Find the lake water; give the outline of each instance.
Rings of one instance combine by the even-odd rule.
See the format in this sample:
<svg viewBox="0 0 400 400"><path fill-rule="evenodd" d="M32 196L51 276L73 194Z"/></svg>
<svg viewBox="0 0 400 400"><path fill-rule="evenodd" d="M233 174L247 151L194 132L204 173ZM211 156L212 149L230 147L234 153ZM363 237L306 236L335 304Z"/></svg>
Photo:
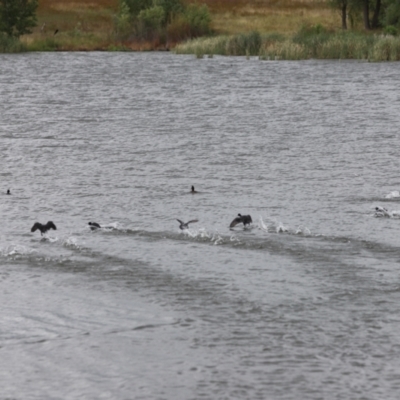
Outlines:
<svg viewBox="0 0 400 400"><path fill-rule="evenodd" d="M0 151L1 165L0 206L3 225L0 234L0 399L398 399L400 395L400 220L395 214L400 208L400 160L398 147L400 119L399 63L373 63L322 61L287 62L227 57L198 58L167 53L37 53L0 56ZM252 227L228 229L237 213L252 215ZM34 223L52 221L58 226L44 235L29 231ZM373 216L377 205L394 212L392 219ZM181 231L177 220L199 219L187 230ZM110 227L96 231L88 229L91 220ZM190 194L192 184L198 193Z"/></svg>

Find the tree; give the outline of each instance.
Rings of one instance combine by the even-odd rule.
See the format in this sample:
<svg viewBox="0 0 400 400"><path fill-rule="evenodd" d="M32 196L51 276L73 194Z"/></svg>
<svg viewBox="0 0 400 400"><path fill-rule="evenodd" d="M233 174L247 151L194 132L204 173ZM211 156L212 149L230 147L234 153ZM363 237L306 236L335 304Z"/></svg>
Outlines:
<svg viewBox="0 0 400 400"><path fill-rule="evenodd" d="M342 29L345 30L347 29L347 16L349 11L351 0L329 0L329 3L332 8L336 9L340 12Z"/></svg>
<svg viewBox="0 0 400 400"><path fill-rule="evenodd" d="M381 15L386 6L386 2L400 2L400 0L329 0L330 5L335 9L339 10L341 15L342 29L347 29L347 18L349 18L352 24L354 14L355 15L362 15L363 24L365 30L378 29L381 24ZM370 16L372 10L373 12L372 19Z"/></svg>
<svg viewBox="0 0 400 400"><path fill-rule="evenodd" d="M151 7L153 6L153 1L151 0L120 0L120 4L125 3L129 10L130 15L135 18L138 16L141 11Z"/></svg>
<svg viewBox="0 0 400 400"><path fill-rule="evenodd" d="M4 32L11 37L18 37L24 34L31 33L31 29L37 25L36 15L36 11L38 4L37 0L0 0L0 32Z"/></svg>
<svg viewBox="0 0 400 400"><path fill-rule="evenodd" d="M362 0L361 3L362 12L363 16L364 29L366 30L370 30L371 28L370 23L370 19L369 15L370 11L370 0Z"/></svg>
<svg viewBox="0 0 400 400"><path fill-rule="evenodd" d="M171 22L174 16L183 12L184 10L184 6L181 0L153 0L154 4L163 8L165 17L164 20L164 24L166 25Z"/></svg>
<svg viewBox="0 0 400 400"><path fill-rule="evenodd" d="M371 22L371 28L374 29L378 29L380 25L380 20L379 22L381 7L382 5L381 0L376 0L375 7L373 15Z"/></svg>
<svg viewBox="0 0 400 400"><path fill-rule="evenodd" d="M381 0L375 0L375 4L373 1L369 0L362 0L362 8L363 14L364 28L367 30L375 29L379 28L380 20L380 16L382 8L381 5L382 5ZM373 13L372 20L370 20L370 15L371 5L373 8Z"/></svg>
<svg viewBox="0 0 400 400"><path fill-rule="evenodd" d="M400 0L385 0L384 5L384 11L382 21L384 26L386 27L391 26L392 28L399 29L400 27Z"/></svg>

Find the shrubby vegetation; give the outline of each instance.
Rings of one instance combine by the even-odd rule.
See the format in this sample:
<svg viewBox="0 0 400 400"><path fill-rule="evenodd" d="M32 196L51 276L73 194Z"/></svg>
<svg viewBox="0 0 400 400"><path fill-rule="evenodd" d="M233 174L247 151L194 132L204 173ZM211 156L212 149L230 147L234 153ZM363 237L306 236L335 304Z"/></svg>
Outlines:
<svg viewBox="0 0 400 400"><path fill-rule="evenodd" d="M383 28L383 31L392 35L397 35L400 29L400 0L329 0L331 6L339 11L341 15L341 23L342 29L347 29L349 19L351 28L353 28L357 20L362 20L363 25L365 30L374 30Z"/></svg>
<svg viewBox="0 0 400 400"><path fill-rule="evenodd" d="M39 18L41 29L35 29L33 35L26 36L36 24L37 0L0 0L0 51L7 52L27 51L82 50L108 50L112 51L147 50L173 48L178 43L189 40L175 49L177 53L191 53L200 58L206 55L221 54L230 55L257 56L263 59L304 59L313 58L332 59L399 60L400 0L329 0L336 14L325 7L326 3L295 0L282 0L281 8L287 12L277 25L271 7L265 3L255 6L257 16L247 13L246 5L238 6L241 11L229 14L232 0L221 0L215 3L209 3L213 13L213 27L220 32L231 32L231 35L215 36L211 29L211 15L206 5L198 4L185 0L92 0L90 7L84 0L71 1L57 0L64 5L61 12L52 8L53 0L42 0ZM293 29L305 21L313 21L306 24L294 34ZM263 33L250 31L256 25ZM337 26L341 15L342 29ZM281 33L264 33L270 30ZM104 1L108 2L108 7L104 7ZM317 22L324 21L324 27Z"/></svg>
<svg viewBox="0 0 400 400"><path fill-rule="evenodd" d="M115 23L115 31L117 38L123 41L138 40L157 42L161 45L165 45L168 43L175 43L187 39L209 34L211 31L210 27L211 19L209 11L206 5L189 4L188 7L184 5L181 0L120 0L119 5L119 11Z"/></svg>
<svg viewBox="0 0 400 400"><path fill-rule="evenodd" d="M19 41L20 36L31 32L31 28L35 27L37 23L36 18L37 0L0 0L0 52L5 52L9 53L26 51L26 46Z"/></svg>
<svg viewBox="0 0 400 400"><path fill-rule="evenodd" d="M15 53L19 52L26 51L26 46L21 43L16 37L10 36L4 33L0 33L0 52L5 53Z"/></svg>
<svg viewBox="0 0 400 400"><path fill-rule="evenodd" d="M359 33L345 31L337 33L329 32L320 26L303 28L293 36L287 37L280 35L262 35L254 33L229 36L220 36L213 38L198 38L179 45L175 48L177 54L194 54L198 57L217 54L224 55L238 55L247 56L254 55L264 60L297 60L314 58L319 59L356 59L372 61L400 61L400 37L380 35L367 35Z"/></svg>
<svg viewBox="0 0 400 400"><path fill-rule="evenodd" d="M31 33L31 29L37 25L36 16L36 10L38 5L37 0L0 0L0 32L4 32L9 37L19 38L23 34Z"/></svg>

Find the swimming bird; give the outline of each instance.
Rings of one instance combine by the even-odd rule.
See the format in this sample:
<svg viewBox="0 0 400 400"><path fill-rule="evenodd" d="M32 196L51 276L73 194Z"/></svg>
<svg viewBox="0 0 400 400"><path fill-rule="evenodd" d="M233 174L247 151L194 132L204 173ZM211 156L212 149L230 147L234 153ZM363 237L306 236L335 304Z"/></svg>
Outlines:
<svg viewBox="0 0 400 400"><path fill-rule="evenodd" d="M195 190L194 186L191 186L191 193L194 193L192 194L197 193L199 193Z"/></svg>
<svg viewBox="0 0 400 400"><path fill-rule="evenodd" d="M375 206L376 213L375 211L375 216L378 217L390 217L392 216L389 211L386 208L378 206L376 208Z"/></svg>
<svg viewBox="0 0 400 400"><path fill-rule="evenodd" d="M100 228L101 228L100 224L99 224L95 222L89 222L88 225L89 225L91 230L96 230Z"/></svg>
<svg viewBox="0 0 400 400"><path fill-rule="evenodd" d="M7 190L7 195L11 195L10 189Z"/></svg>
<svg viewBox="0 0 400 400"><path fill-rule="evenodd" d="M238 216L231 222L230 227L231 228L232 228L238 224L242 222L244 226L249 225L251 222L252 224L252 219L250 215L244 215L238 214Z"/></svg>
<svg viewBox="0 0 400 400"><path fill-rule="evenodd" d="M48 231L48 230L52 229L56 230L57 229L55 225L52 221L49 221L44 225L38 222L35 223L31 229L31 232L35 232L36 230L40 230L41 234L42 235Z"/></svg>
<svg viewBox="0 0 400 400"><path fill-rule="evenodd" d="M197 219L189 221L186 223L185 223L182 221L178 219L177 220L180 224L179 228L182 230L187 229L189 229L189 224L192 223L198 222L198 220Z"/></svg>

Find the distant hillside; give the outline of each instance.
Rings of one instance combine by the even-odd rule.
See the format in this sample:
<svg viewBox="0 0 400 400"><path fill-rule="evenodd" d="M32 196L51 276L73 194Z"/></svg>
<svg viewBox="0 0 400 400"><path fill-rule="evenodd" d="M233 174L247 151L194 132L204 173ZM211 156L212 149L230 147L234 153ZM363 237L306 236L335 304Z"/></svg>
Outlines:
<svg viewBox="0 0 400 400"><path fill-rule="evenodd" d="M38 26L34 29L34 33L25 37L24 41L34 50L99 50L112 48L114 39L112 35L114 24L114 19L118 9L118 0L77 0L73 1L65 0L40 0L37 14L38 20ZM302 26L320 24L329 29L340 27L340 15L331 10L326 1L316 0L258 0L254 1L238 0L212 0L196 1L192 2L208 4L212 17L212 29L219 34L233 34L257 30L261 33L292 33L298 31ZM151 48L136 47L132 45L134 49L142 50ZM186 0L188 4L192 0Z"/></svg>
<svg viewBox="0 0 400 400"><path fill-rule="evenodd" d="M239 0L204 0L203 3L207 4L213 16L213 27L217 32L230 34L257 30L261 33L267 32L290 33L297 32L304 24L311 25L321 24L329 29L340 27L340 15L332 10L325 0L257 0L253 1Z"/></svg>

